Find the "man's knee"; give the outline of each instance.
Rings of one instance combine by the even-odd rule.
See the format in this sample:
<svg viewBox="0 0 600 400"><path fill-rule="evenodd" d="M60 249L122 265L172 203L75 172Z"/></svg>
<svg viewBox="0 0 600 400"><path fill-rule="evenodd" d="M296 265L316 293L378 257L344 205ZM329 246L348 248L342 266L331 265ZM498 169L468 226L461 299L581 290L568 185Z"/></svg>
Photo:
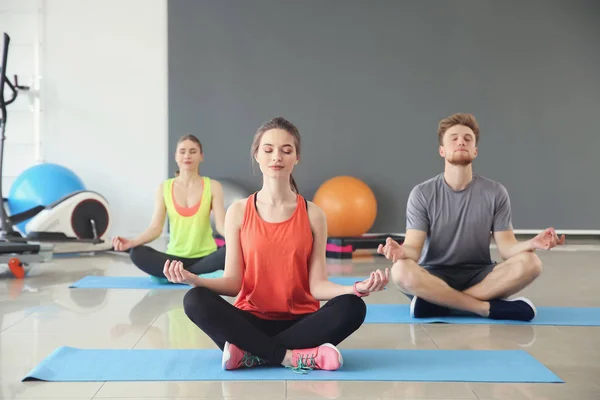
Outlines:
<svg viewBox="0 0 600 400"><path fill-rule="evenodd" d="M413 260L407 259L402 259L393 264L391 271L391 280L401 291L412 294L419 283L419 279L418 268L420 268Z"/></svg>
<svg viewBox="0 0 600 400"><path fill-rule="evenodd" d="M515 257L520 271L523 276L527 276L533 279L537 278L541 274L542 270L542 261L536 253L532 252L524 252L519 254Z"/></svg>

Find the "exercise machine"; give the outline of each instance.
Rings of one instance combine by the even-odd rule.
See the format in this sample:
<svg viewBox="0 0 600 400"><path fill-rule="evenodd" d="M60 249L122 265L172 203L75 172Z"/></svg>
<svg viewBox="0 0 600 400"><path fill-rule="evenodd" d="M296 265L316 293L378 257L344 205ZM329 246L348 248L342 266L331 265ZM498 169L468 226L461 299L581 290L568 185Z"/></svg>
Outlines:
<svg viewBox="0 0 600 400"><path fill-rule="evenodd" d="M54 246L50 244L38 243L22 243L0 242L0 265L7 265L13 276L19 279L23 279L26 274L27 267L51 261L53 257Z"/></svg>
<svg viewBox="0 0 600 400"><path fill-rule="evenodd" d="M6 214L3 201L0 210L0 264L6 264L15 277L23 279L25 275L25 267L30 264L47 262L52 259L53 246L49 244L29 243L19 240L19 243L10 243L15 239L20 239L10 227L12 227ZM10 37L4 32L4 42L0 67L0 198L5 199L2 195L1 174L3 159L3 153L5 138L5 131L7 116L6 106L15 100L17 90L27 88L19 86L16 76L14 87L6 76L6 72L8 49L10 41ZM4 92L5 84L10 88L13 94L11 100L5 101L4 97ZM9 227L9 231L4 229L5 225Z"/></svg>
<svg viewBox="0 0 600 400"><path fill-rule="evenodd" d="M111 221L107 200L97 192L83 190L72 193L49 205L35 207L31 210L38 211L26 225L26 236L27 240L54 244L54 253L85 253L112 250L112 242L106 238Z"/></svg>
<svg viewBox="0 0 600 400"><path fill-rule="evenodd" d="M48 249L52 244L54 253L85 253L112 250L112 242L105 237L110 228L111 218L107 200L100 194L92 191L82 190L72 193L49 205L39 205L13 215L8 215L6 204L7 200L2 194L2 179L5 132L7 117L6 106L15 101L19 90L30 90L25 86L20 86L15 75L14 84L7 78L6 69L10 37L4 32L4 46L2 56L2 68L0 72L0 105L1 113L0 126L1 130L0 151L0 195L2 202L0 209L0 242L17 243L21 245L17 251L24 251L27 243L33 242L31 249L40 251ZM24 233L14 229L14 225L28 220ZM10 100L4 100L4 89L5 83L12 92ZM9 246L5 248L15 249Z"/></svg>

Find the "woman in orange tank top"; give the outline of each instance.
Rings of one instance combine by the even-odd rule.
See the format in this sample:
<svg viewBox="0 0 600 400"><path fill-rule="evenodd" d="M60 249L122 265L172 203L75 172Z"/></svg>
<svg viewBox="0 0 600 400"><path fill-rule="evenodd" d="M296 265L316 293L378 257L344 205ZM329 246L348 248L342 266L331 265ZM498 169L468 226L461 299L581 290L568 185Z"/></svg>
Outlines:
<svg viewBox="0 0 600 400"><path fill-rule="evenodd" d="M226 259L223 278L205 279L189 273L176 261L165 263L164 274L169 280L194 286L184 297L184 309L189 318L223 350L222 367L227 370L264 364L281 365L302 371L309 369L336 370L344 363L336 346L361 326L366 314L366 306L362 298L371 292L383 290L389 279L389 270L372 272L368 279L350 286L339 285L327 280L326 253L327 230L325 214L320 208L300 195L291 173L300 156L300 137L296 127L284 118L275 118L259 127L252 145L252 155L260 167L263 177L262 190L229 206L225 220ZM237 296L233 305L220 296ZM321 308L320 301L328 301Z"/></svg>

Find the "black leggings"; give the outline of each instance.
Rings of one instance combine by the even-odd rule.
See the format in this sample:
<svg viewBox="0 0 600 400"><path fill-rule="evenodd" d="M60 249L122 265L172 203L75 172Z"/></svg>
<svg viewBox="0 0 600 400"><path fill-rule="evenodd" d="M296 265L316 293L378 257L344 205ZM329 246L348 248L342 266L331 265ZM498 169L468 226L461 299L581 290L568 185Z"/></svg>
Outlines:
<svg viewBox="0 0 600 400"><path fill-rule="evenodd" d="M238 309L216 293L204 287L195 287L187 292L184 298L184 309L187 316L216 343L222 351L226 341L272 364L281 364L285 356L287 350L313 348L326 343L337 345L349 336L361 326L366 316L366 305L362 299L354 295L346 294L333 298L317 311L294 320L267 320L259 318L249 312Z"/></svg>
<svg viewBox="0 0 600 400"><path fill-rule="evenodd" d="M169 255L158 251L148 246L143 245L130 249L130 257L132 261L138 268L152 276L166 278L163 272L164 266L167 260L175 260L182 261L185 269L197 275L212 272L219 270L224 270L225 258L225 247L221 247L214 252L204 257L198 258L186 258Z"/></svg>

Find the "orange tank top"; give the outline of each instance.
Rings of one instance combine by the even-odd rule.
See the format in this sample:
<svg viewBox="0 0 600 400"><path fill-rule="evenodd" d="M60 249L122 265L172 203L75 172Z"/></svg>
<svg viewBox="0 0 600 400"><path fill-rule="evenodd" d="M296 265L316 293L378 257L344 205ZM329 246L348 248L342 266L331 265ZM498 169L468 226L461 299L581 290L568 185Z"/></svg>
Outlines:
<svg viewBox="0 0 600 400"><path fill-rule="evenodd" d="M321 304L310 294L309 279L309 265L313 244L313 237L308 217L306 202L302 196L297 195L297 206L291 217L285 221L274 223L267 222L258 215L256 204L256 192L248 198L240 231L240 240L243 263L243 278L241 290L234 303L237 308L248 311L260 318L274 320L293 319L301 315L317 311Z"/></svg>

